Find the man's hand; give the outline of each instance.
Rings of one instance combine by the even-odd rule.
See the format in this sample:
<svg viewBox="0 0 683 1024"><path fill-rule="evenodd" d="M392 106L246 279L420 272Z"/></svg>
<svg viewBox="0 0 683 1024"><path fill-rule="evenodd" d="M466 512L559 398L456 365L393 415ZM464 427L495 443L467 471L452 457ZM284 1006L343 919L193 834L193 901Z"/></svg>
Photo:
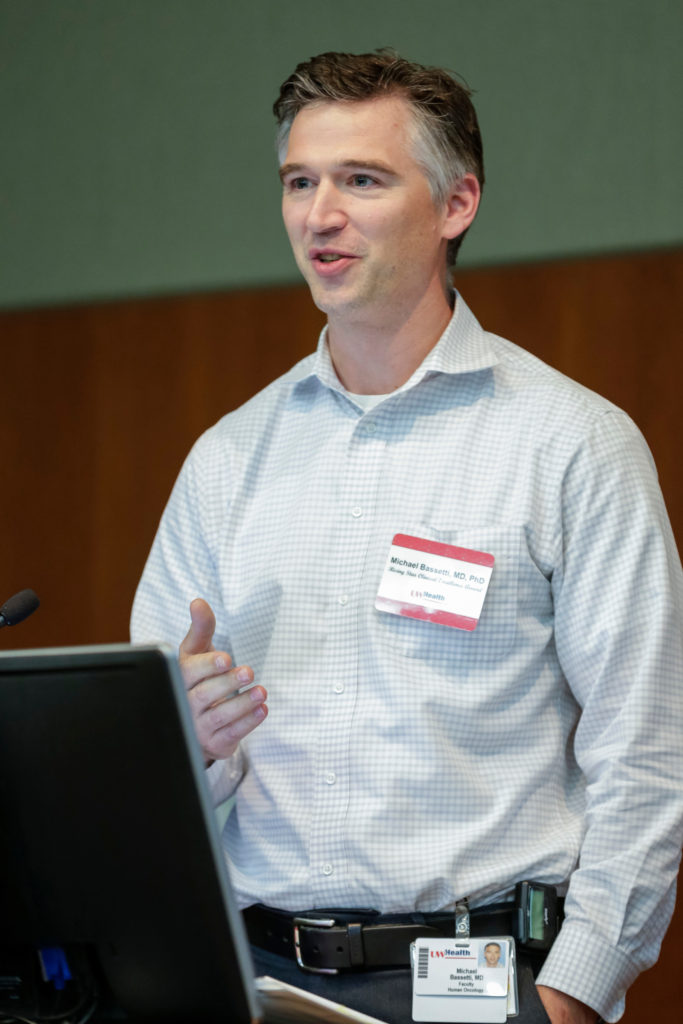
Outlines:
<svg viewBox="0 0 683 1024"><path fill-rule="evenodd" d="M596 1011L578 1000L556 989L538 984L537 989L546 1012L552 1024L595 1024L598 1017Z"/></svg>
<svg viewBox="0 0 683 1024"><path fill-rule="evenodd" d="M197 735L208 766L213 760L228 758L236 751L240 740L265 719L268 710L265 703L267 695L263 687L255 686L242 695L231 696L240 688L254 681L253 670L247 666L232 668L230 655L215 651L212 641L215 628L215 617L209 604L202 599L196 599L190 604L191 626L179 649L179 663L188 693L188 697Z"/></svg>

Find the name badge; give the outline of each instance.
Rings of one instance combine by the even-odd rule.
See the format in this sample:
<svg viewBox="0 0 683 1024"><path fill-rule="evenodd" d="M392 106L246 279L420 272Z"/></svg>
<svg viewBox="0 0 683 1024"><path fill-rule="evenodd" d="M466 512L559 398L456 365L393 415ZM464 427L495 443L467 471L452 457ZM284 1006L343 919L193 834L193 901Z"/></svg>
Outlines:
<svg viewBox="0 0 683 1024"><path fill-rule="evenodd" d="M457 939L417 939L411 951L413 975L413 999L412 1016L415 1021L458 1022L486 1022L490 1024L501 1024L506 1021L511 1008L508 1004L511 957L510 942L507 938L458 940Z"/></svg>
<svg viewBox="0 0 683 1024"><path fill-rule="evenodd" d="M493 570L494 555L404 534L395 534L375 602L378 610L471 631L477 626Z"/></svg>

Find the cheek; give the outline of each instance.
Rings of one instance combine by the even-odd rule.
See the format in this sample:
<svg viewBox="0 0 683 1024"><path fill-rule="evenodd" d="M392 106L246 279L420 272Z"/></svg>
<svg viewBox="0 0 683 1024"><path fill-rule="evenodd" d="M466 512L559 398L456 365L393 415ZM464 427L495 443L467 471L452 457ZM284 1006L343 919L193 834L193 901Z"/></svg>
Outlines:
<svg viewBox="0 0 683 1024"><path fill-rule="evenodd" d="M293 208L283 201L282 214L284 226L291 243L294 244L297 239L301 236L304 219L303 211L299 208Z"/></svg>
<svg viewBox="0 0 683 1024"><path fill-rule="evenodd" d="M398 251L409 254L413 263L423 260L431 261L434 253L438 250L440 242L437 226L433 219L426 216L424 218L414 217L407 218L402 227L395 235L394 246Z"/></svg>

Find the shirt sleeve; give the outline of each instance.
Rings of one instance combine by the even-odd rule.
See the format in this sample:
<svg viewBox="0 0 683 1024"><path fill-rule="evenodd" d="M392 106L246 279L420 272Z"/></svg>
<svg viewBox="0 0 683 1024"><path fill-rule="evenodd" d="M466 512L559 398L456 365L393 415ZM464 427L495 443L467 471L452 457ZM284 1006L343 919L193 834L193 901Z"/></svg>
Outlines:
<svg viewBox="0 0 683 1024"><path fill-rule="evenodd" d="M680 563L649 451L631 420L617 410L603 414L569 463L563 483L561 568L554 573L555 639L563 672L582 710L574 738L574 757L586 780L585 832L578 867L571 878L565 906L566 920L537 981L563 991L591 1005L609 1022L622 1016L626 989L640 972L654 963L675 902L675 882L682 841L683 793L683 590Z"/></svg>
<svg viewBox="0 0 683 1024"><path fill-rule="evenodd" d="M211 447L200 439L183 466L165 510L135 596L131 619L130 633L132 643L167 643L177 649L190 625L189 604L195 597L203 597L211 606L216 616L215 648L227 651L232 657L220 584L214 558L216 508L221 505L221 497L210 484L212 477L203 464L212 457ZM207 779L216 806L232 795L244 773L243 753L239 749L229 760L216 762L207 771Z"/></svg>

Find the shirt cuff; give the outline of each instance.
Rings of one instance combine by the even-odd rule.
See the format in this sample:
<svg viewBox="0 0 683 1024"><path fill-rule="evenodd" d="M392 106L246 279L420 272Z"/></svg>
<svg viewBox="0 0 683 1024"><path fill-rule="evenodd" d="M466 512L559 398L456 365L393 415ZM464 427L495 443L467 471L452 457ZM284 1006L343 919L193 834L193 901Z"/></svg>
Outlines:
<svg viewBox="0 0 683 1024"><path fill-rule="evenodd" d="M230 759L214 761L206 770L206 777L213 800L214 807L217 807L232 796L237 788L244 774L244 757L240 747Z"/></svg>
<svg viewBox="0 0 683 1024"><path fill-rule="evenodd" d="M548 986L570 995L593 1008L608 1022L616 1022L623 1015L626 990L638 975L639 969L619 950L609 945L608 941L583 923L566 920L536 980L537 984Z"/></svg>

